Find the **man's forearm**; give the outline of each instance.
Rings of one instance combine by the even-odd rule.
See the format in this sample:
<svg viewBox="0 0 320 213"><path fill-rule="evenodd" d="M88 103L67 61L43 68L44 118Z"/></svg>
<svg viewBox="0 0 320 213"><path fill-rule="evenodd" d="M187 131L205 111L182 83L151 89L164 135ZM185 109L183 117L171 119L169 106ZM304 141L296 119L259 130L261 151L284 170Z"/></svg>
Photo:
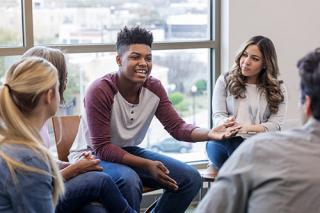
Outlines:
<svg viewBox="0 0 320 213"><path fill-rule="evenodd" d="M129 153L126 153L123 157L121 163L129 166L140 168L147 168L148 164L151 160L136 156Z"/></svg>
<svg viewBox="0 0 320 213"><path fill-rule="evenodd" d="M191 138L193 142L206 141L209 139L208 135L209 131L208 129L202 128L196 128L192 131L191 136Z"/></svg>

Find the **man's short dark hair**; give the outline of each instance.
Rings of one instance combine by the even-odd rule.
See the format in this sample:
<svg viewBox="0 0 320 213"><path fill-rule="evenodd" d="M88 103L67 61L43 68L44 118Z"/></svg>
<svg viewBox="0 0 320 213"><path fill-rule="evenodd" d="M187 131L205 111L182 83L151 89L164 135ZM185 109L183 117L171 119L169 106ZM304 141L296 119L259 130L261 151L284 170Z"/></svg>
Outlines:
<svg viewBox="0 0 320 213"><path fill-rule="evenodd" d="M316 50L308 54L304 57L298 61L297 67L299 68L299 73L301 80L300 79L301 95L301 102L304 103L305 101L305 96L309 96L311 99L311 110L313 114L313 117L317 119L318 120L320 120L320 48L317 48Z"/></svg>
<svg viewBox="0 0 320 213"><path fill-rule="evenodd" d="M152 33L144 28L142 28L138 26L130 28L129 28L125 26L117 35L116 49L118 54L121 55L126 51L131 44L143 44L147 45L151 48L153 41L153 37Z"/></svg>

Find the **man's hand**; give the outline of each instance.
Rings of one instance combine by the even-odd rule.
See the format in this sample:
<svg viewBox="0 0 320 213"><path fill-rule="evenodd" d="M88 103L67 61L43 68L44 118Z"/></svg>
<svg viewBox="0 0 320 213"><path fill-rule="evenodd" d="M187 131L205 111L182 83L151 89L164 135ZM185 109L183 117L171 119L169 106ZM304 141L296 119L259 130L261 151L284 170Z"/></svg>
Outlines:
<svg viewBox="0 0 320 213"><path fill-rule="evenodd" d="M147 166L149 171L153 177L156 181L173 190L178 190L178 186L176 181L173 179L169 177L169 170L164 166L162 162L158 161L150 161Z"/></svg>
<svg viewBox="0 0 320 213"><path fill-rule="evenodd" d="M233 120L228 120L230 121L225 121L225 123L214 128L212 128L208 134L208 138L211 140L222 140L230 138L235 136L241 128L241 126L237 125L237 123Z"/></svg>

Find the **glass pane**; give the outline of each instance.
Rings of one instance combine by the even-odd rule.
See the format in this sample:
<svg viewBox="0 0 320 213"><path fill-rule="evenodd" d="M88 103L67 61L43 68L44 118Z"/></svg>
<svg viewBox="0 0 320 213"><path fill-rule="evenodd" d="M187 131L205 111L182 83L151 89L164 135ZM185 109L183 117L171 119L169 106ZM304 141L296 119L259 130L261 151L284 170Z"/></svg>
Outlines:
<svg viewBox="0 0 320 213"><path fill-rule="evenodd" d="M206 49L192 49L194 50L156 51L153 52L154 58L154 64L160 67L153 69L153 75L161 81L167 90L168 95L174 107L187 123L192 123L201 127L208 127L209 109L207 86L208 82L207 81L209 74L209 51ZM164 129L161 123L155 118L152 122L150 127L144 140L142 146L158 151L162 152L170 156L183 161L196 161L206 159L205 152L205 143L183 143L172 138Z"/></svg>
<svg viewBox="0 0 320 213"><path fill-rule="evenodd" d="M155 41L200 40L204 40L209 38L209 0L156 0L152 1L146 0L85 0L79 1L67 0L33 0L34 31L35 44L77 44L100 43L115 43L117 32L124 26L132 26L141 25L152 31L154 35Z"/></svg>
<svg viewBox="0 0 320 213"><path fill-rule="evenodd" d="M23 45L22 32L22 10L21 1L19 0L2 0L0 6L0 14L2 14L0 20L0 47L6 47L21 46Z"/></svg>
<svg viewBox="0 0 320 213"><path fill-rule="evenodd" d="M18 59L19 61L20 56L9 56L1 57L0 55L0 84L1 86L4 82L4 79L6 71L8 71L12 64L14 64Z"/></svg>
<svg viewBox="0 0 320 213"><path fill-rule="evenodd" d="M191 50L181 50L153 51L153 64L152 75L160 80L166 89L170 99L178 112L187 122L203 127L208 127L209 121L208 111L209 107L207 87L207 81L209 73L209 51L206 49L195 49ZM118 67L115 61L116 53L99 53L95 54L70 54L67 56L68 64L68 86L65 94L66 104L66 108L63 114L79 114L81 111L85 89L93 80L110 72L117 71ZM205 143L187 143L177 142L169 136L159 121L155 118L152 123L144 140L140 146L151 148L156 151L160 151L183 161L191 161L202 160L206 158L204 149Z"/></svg>

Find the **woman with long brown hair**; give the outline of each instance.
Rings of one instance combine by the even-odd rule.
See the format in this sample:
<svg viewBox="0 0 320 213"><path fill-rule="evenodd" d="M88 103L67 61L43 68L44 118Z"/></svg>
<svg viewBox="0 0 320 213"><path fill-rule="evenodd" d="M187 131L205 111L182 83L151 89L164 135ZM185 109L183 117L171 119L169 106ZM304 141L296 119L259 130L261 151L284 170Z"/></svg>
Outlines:
<svg viewBox="0 0 320 213"><path fill-rule="evenodd" d="M232 153L243 141L247 137L253 134L261 132L281 130L282 123L286 112L286 107L287 103L286 92L281 80L278 80L279 71L276 52L274 45L269 38L262 36L254 36L246 42L240 52L236 56L234 65L230 71L220 76L217 81L214 89L213 98L213 121L214 127L221 124L235 121L241 128L238 135L234 137L230 137L224 140L208 141L206 148L208 157L211 162L208 172L215 174Z"/></svg>

